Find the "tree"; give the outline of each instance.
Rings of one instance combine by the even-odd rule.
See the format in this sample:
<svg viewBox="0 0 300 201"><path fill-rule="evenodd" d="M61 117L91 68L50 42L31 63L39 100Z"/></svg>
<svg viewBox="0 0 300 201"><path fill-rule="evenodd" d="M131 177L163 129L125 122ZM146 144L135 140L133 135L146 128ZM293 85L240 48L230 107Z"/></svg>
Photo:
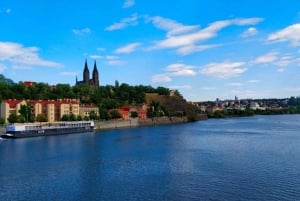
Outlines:
<svg viewBox="0 0 300 201"><path fill-rule="evenodd" d="M108 120L112 118L111 117L107 109L100 109L100 119L104 120Z"/></svg>
<svg viewBox="0 0 300 201"><path fill-rule="evenodd" d="M17 122L18 118L19 117L15 114L17 113L13 113L9 115L8 119L7 119L9 123L13 124Z"/></svg>
<svg viewBox="0 0 300 201"><path fill-rule="evenodd" d="M17 115L17 122L20 123L25 123L26 122L25 117L21 115Z"/></svg>
<svg viewBox="0 0 300 201"><path fill-rule="evenodd" d="M0 118L0 125L4 125L5 123L5 119L1 117Z"/></svg>
<svg viewBox="0 0 300 201"><path fill-rule="evenodd" d="M98 117L95 111L94 110L90 111L89 116L89 117L91 120L95 120L99 118Z"/></svg>
<svg viewBox="0 0 300 201"><path fill-rule="evenodd" d="M31 106L29 105L21 105L20 110L17 112L21 113L19 114L24 117L25 122L29 122L31 118Z"/></svg>
<svg viewBox="0 0 300 201"><path fill-rule="evenodd" d="M157 87L156 92L160 95L169 95L170 94L170 90L168 88L162 87Z"/></svg>
<svg viewBox="0 0 300 201"><path fill-rule="evenodd" d="M122 115L118 112L119 111L115 109L111 111L110 114L112 119L117 119L122 118Z"/></svg>
<svg viewBox="0 0 300 201"><path fill-rule="evenodd" d="M76 97L74 92L69 84L57 84L54 90L53 89L53 93L54 93L56 97L55 97L56 99L69 98L74 98Z"/></svg>
<svg viewBox="0 0 300 201"><path fill-rule="evenodd" d="M135 111L131 111L130 113L130 117L133 118L137 118L138 117L138 113Z"/></svg>
<svg viewBox="0 0 300 201"><path fill-rule="evenodd" d="M69 121L69 115L65 114L61 117L61 121Z"/></svg>
<svg viewBox="0 0 300 201"><path fill-rule="evenodd" d="M79 115L75 118L77 118L77 121L82 121L83 120L82 116Z"/></svg>
<svg viewBox="0 0 300 201"><path fill-rule="evenodd" d="M47 122L47 118L45 114L38 114L36 118L36 121L41 122Z"/></svg>

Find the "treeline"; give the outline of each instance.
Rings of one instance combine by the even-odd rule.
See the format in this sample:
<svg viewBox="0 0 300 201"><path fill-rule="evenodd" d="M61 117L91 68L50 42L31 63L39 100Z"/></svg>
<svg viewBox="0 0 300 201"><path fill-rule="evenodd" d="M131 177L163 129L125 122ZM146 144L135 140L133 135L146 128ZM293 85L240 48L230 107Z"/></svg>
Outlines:
<svg viewBox="0 0 300 201"><path fill-rule="evenodd" d="M207 113L208 117L211 118L217 118L236 117L243 117L257 115L271 115L290 114L300 114L300 106L292 106L285 108L277 109L253 110L248 108L244 110L239 110L235 109L229 110L219 110L215 111L212 113Z"/></svg>
<svg viewBox="0 0 300 201"><path fill-rule="evenodd" d="M101 119L121 118L116 109L125 105L134 105L139 106L146 102L146 93L155 93L162 95L169 96L170 90L164 87L159 87L155 88L151 86L137 85L139 86L131 86L125 83L119 84L119 82L115 80L115 85L108 85L95 88L91 87L87 84L82 84L74 86L70 86L69 84L59 84L52 86L46 83L35 83L27 87L23 82L15 83L11 80L6 78L2 75L0 75L0 101L7 99L28 100L47 100L70 99L77 99L83 104L93 104L99 108L100 115ZM27 115L22 115L18 116L12 116L11 122L24 122L33 121L25 117ZM79 117L68 116L63 118L62 120L73 120ZM181 94L176 89L175 93L178 97L182 98ZM44 121L44 117L42 116L35 120L38 121ZM163 108L165 106L159 105Z"/></svg>
<svg viewBox="0 0 300 201"><path fill-rule="evenodd" d="M161 95L169 95L170 91L168 88L163 87L159 87L155 88L151 86L137 85L139 86L131 86L125 83L120 84L117 80L114 85L110 85L102 86L95 88L90 87L88 84L82 84L75 86L71 86L68 84L59 84L52 86L46 83L36 83L30 86L25 86L24 82L15 83L8 79L7 79L2 75L0 78L0 101L7 99L15 99L19 100L24 99L40 100L44 100L73 99L79 99L81 103L86 104L94 104L100 108L107 109L111 109L118 108L126 104L133 104L137 105L141 104L145 102L145 93L157 93ZM175 92L180 95L178 91Z"/></svg>
<svg viewBox="0 0 300 201"><path fill-rule="evenodd" d="M217 110L212 113L208 113L207 112L208 118L218 118L235 117L242 117L251 116L255 115L255 111L250 109L241 110L235 109L231 109L229 110Z"/></svg>

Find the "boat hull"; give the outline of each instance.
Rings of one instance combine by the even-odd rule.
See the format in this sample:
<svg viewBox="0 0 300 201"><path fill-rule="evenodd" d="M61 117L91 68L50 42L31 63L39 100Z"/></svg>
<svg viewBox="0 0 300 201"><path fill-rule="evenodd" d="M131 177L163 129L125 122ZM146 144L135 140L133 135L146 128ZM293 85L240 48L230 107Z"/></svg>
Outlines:
<svg viewBox="0 0 300 201"><path fill-rule="evenodd" d="M79 127L77 128L57 128L40 130L26 131L7 132L7 133L1 135L2 138L20 138L33 137L44 136L59 135L70 134L83 133L87 133L94 132L94 127Z"/></svg>

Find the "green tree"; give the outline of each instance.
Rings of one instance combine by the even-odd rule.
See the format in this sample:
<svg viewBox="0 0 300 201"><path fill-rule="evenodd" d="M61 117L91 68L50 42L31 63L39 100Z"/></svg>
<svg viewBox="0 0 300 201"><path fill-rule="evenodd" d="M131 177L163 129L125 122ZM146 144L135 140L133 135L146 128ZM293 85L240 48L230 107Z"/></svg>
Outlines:
<svg viewBox="0 0 300 201"><path fill-rule="evenodd" d="M100 109L100 119L104 120L108 120L111 119L110 113L109 113L107 109Z"/></svg>
<svg viewBox="0 0 300 201"><path fill-rule="evenodd" d="M57 84L53 91L53 92L55 99L71 98L70 99L76 98L76 96L73 90L72 91L72 87L68 84Z"/></svg>
<svg viewBox="0 0 300 201"><path fill-rule="evenodd" d="M36 121L39 122L47 122L47 118L45 114L38 114L36 118Z"/></svg>
<svg viewBox="0 0 300 201"><path fill-rule="evenodd" d="M20 123L25 123L26 121L25 117L21 115L17 115L17 122Z"/></svg>
<svg viewBox="0 0 300 201"><path fill-rule="evenodd" d="M133 118L137 118L138 117L138 113L135 111L131 111L130 113L130 117Z"/></svg>
<svg viewBox="0 0 300 201"><path fill-rule="evenodd" d="M7 119L9 123L13 124L17 122L18 118L17 114L15 113L13 113L9 115L8 119Z"/></svg>
<svg viewBox="0 0 300 201"><path fill-rule="evenodd" d="M89 117L91 120L97 120L98 118L98 117L95 111L93 109L91 112L90 110Z"/></svg>
<svg viewBox="0 0 300 201"><path fill-rule="evenodd" d="M83 120L82 116L79 115L75 118L77 118L77 121L82 121Z"/></svg>
<svg viewBox="0 0 300 201"><path fill-rule="evenodd" d="M157 93L160 95L169 95L170 91L168 88L162 87L157 87L156 92Z"/></svg>
<svg viewBox="0 0 300 201"><path fill-rule="evenodd" d="M93 90L92 89L88 84L84 83L82 84L80 84L73 87L74 94L75 94L77 98L79 98L82 103L90 103L90 100L92 93Z"/></svg>
<svg viewBox="0 0 300 201"><path fill-rule="evenodd" d="M61 121L69 121L69 115L65 114L61 117Z"/></svg>
<svg viewBox="0 0 300 201"><path fill-rule="evenodd" d="M113 109L115 110L110 111L111 118L113 119L117 119L122 118L122 115L117 111L119 110Z"/></svg>
<svg viewBox="0 0 300 201"><path fill-rule="evenodd" d="M5 123L5 119L2 117L0 117L0 125L4 125Z"/></svg>
<svg viewBox="0 0 300 201"><path fill-rule="evenodd" d="M21 105L20 110L17 112L21 113L19 114L24 117L25 121L25 122L29 122L31 118L31 107L28 103L28 105Z"/></svg>

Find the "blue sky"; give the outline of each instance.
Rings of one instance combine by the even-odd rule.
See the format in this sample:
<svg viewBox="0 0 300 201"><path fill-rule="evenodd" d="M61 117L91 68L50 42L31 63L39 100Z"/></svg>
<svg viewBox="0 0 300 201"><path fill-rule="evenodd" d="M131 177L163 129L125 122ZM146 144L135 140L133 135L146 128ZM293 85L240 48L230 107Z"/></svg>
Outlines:
<svg viewBox="0 0 300 201"><path fill-rule="evenodd" d="M115 81L132 85L143 85L162 86L179 90L188 101L202 101L220 99L232 99L236 96L240 98L282 98L300 95L300 0L279 0L273 1L251 0L176 0L163 2L156 0L87 0L83 1L55 0L8 0L1 0L0 5L0 73L16 82L23 81L33 81L51 84L62 83L74 85L76 77L81 81L84 63L86 58L91 72L95 59L100 73L100 85L114 85Z"/></svg>

